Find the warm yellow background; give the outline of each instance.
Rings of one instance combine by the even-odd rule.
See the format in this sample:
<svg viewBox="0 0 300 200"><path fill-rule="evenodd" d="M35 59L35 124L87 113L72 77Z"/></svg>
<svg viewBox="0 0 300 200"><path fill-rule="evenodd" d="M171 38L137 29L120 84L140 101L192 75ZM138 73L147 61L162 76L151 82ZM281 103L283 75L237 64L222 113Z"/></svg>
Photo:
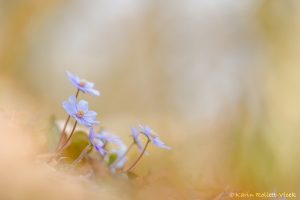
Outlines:
<svg viewBox="0 0 300 200"><path fill-rule="evenodd" d="M300 177L300 57L299 52L300 40L300 3L296 0L246 0L242 1L224 0L217 1L177 0L160 1L156 0L78 0L70 1L48 0L0 0L0 114L1 135L0 156L0 199L57 199L61 198L92 199L107 195L107 199L120 199L119 193L123 194L122 199L216 199L225 191L296 192L300 195L299 181ZM34 161L37 154L45 151L46 137L50 116L55 115L59 120L66 117L60 103L75 91L64 74L65 69L94 82L102 93L102 97L94 98L84 95L80 97L89 100L91 107L99 112L99 119L105 128L120 135L125 141L129 141L129 127L139 122L150 124L173 149L169 152L152 148L153 153L145 158L135 171L142 176L151 173L147 185L142 181L134 189L117 182L115 186L103 183L100 189L93 191L94 183L86 183L64 174L55 174L45 166L36 166Z"/></svg>

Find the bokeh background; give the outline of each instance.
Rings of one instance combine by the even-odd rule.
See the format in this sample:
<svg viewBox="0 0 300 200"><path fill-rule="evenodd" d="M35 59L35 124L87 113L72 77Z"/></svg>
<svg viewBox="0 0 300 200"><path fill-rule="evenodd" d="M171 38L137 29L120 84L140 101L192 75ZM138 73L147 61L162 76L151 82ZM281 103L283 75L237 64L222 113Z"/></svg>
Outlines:
<svg viewBox="0 0 300 200"><path fill-rule="evenodd" d="M272 192L300 192L299 182L300 178L300 57L299 53L300 17L300 3L296 0L246 0L242 1L224 0L203 1L157 0L75 0L71 1L49 0L0 0L0 106L3 143L1 150L1 178L1 199L40 198L58 199L63 198L81 199L88 197L93 199L105 194L108 199L118 199L122 193L122 199L215 199L228 198L223 193L235 191ZM94 184L61 174L57 175L46 167L33 165L33 158L45 150L47 129L51 116L61 120L66 117L61 105L62 101L75 92L65 75L65 69L96 83L102 94L100 98L80 97L89 100L91 107L99 112L99 118L104 127L129 141L129 127L139 123L150 124L173 149L169 152L152 149L153 155L146 157L135 171L143 177L152 172L148 182L129 189L120 183L104 185L94 191Z"/></svg>

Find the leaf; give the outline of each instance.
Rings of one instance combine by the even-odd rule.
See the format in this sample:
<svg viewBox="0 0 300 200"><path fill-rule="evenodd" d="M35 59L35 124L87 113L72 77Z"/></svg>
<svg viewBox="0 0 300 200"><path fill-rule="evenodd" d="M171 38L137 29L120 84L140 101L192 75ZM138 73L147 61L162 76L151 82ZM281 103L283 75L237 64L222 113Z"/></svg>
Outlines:
<svg viewBox="0 0 300 200"><path fill-rule="evenodd" d="M109 166L113 164L118 158L118 155L115 153L113 153L109 155L108 164Z"/></svg>
<svg viewBox="0 0 300 200"><path fill-rule="evenodd" d="M138 175L132 172L127 172L127 177L128 175L129 179L135 179L139 177Z"/></svg>
<svg viewBox="0 0 300 200"><path fill-rule="evenodd" d="M72 160L76 159L81 153L85 147L89 144L89 139L86 132L82 131L78 131L74 133L71 139L71 144L63 151L63 155L71 159Z"/></svg>

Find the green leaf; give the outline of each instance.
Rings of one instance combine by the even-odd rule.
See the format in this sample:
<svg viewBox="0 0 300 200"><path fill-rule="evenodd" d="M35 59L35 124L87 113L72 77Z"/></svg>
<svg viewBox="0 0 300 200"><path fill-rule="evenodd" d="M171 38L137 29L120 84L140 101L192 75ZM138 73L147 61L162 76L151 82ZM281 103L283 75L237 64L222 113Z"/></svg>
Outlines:
<svg viewBox="0 0 300 200"><path fill-rule="evenodd" d="M109 155L108 164L109 166L113 164L118 158L118 155L114 153L113 153Z"/></svg>
<svg viewBox="0 0 300 200"><path fill-rule="evenodd" d="M71 144L63 151L63 155L71 159L72 160L76 159L81 153L84 148L89 144L89 139L86 132L82 131L78 131L74 133L71 139Z"/></svg>
<svg viewBox="0 0 300 200"><path fill-rule="evenodd" d="M138 175L132 172L127 172L127 175L129 179L134 179L138 178Z"/></svg>

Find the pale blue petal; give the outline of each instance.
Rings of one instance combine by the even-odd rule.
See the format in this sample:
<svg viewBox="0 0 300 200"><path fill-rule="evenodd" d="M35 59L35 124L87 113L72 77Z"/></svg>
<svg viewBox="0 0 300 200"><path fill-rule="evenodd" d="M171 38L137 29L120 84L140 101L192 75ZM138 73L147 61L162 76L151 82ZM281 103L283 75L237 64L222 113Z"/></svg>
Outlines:
<svg viewBox="0 0 300 200"><path fill-rule="evenodd" d="M102 147L104 147L104 143L100 140L95 140L94 144L93 144L96 150L103 156L106 154L106 150Z"/></svg>
<svg viewBox="0 0 300 200"><path fill-rule="evenodd" d="M102 131L99 135L98 133L96 137L101 140L105 142L108 142L117 144L121 144L123 143L121 139L118 137L105 131Z"/></svg>
<svg viewBox="0 0 300 200"><path fill-rule="evenodd" d="M97 112L93 111L90 111L86 112L84 116L87 117L92 117L96 118L97 114L98 116Z"/></svg>
<svg viewBox="0 0 300 200"><path fill-rule="evenodd" d="M77 100L75 96L70 96L69 98L69 102L73 105L72 106L76 108L77 111Z"/></svg>
<svg viewBox="0 0 300 200"><path fill-rule="evenodd" d="M86 85L85 83L86 88L93 88L95 84L91 82L85 81Z"/></svg>
<svg viewBox="0 0 300 200"><path fill-rule="evenodd" d="M77 105L77 110L79 111L83 111L84 113L88 112L88 102L84 100L80 100Z"/></svg>
<svg viewBox="0 0 300 200"><path fill-rule="evenodd" d="M82 124L88 127L91 127L100 123L100 122L95 120L95 119L82 118Z"/></svg>
<svg viewBox="0 0 300 200"><path fill-rule="evenodd" d="M77 86L80 82L80 78L77 76L73 74L68 71L66 71L66 74L74 86Z"/></svg>
<svg viewBox="0 0 300 200"><path fill-rule="evenodd" d="M90 143L93 144L95 136L95 133L93 128L90 128L89 137Z"/></svg>
<svg viewBox="0 0 300 200"><path fill-rule="evenodd" d="M94 83L86 81L86 80L81 79L77 76L73 74L68 71L66 71L66 74L74 86L78 89L84 93L90 94L96 96L100 96L100 92L94 89ZM85 85L83 86L80 85L81 82L85 82Z"/></svg>
<svg viewBox="0 0 300 200"><path fill-rule="evenodd" d="M101 147L95 146L95 149L103 156L105 156L106 152L106 150L105 150Z"/></svg>
<svg viewBox="0 0 300 200"><path fill-rule="evenodd" d="M86 89L86 93L96 96L100 96L100 92L98 90L92 89Z"/></svg>
<svg viewBox="0 0 300 200"><path fill-rule="evenodd" d="M136 145L138 146L139 150L140 150L142 151L144 147L143 146L142 142L140 138L140 134L137 128L133 127L132 129L131 127L131 134Z"/></svg>
<svg viewBox="0 0 300 200"><path fill-rule="evenodd" d="M79 124L87 126L87 127L91 127L92 126L88 126L87 122L83 119L85 118L80 118L76 116L78 115L75 115L75 118L76 120Z"/></svg>
<svg viewBox="0 0 300 200"><path fill-rule="evenodd" d="M166 144L157 137L155 137L155 139L154 137L152 141L155 146L169 150L170 149L172 148L166 145L164 145Z"/></svg>
<svg viewBox="0 0 300 200"><path fill-rule="evenodd" d="M136 127L132 127L131 130L131 134L133 138L134 136L134 138L138 136L140 134L137 128Z"/></svg>
<svg viewBox="0 0 300 200"><path fill-rule="evenodd" d="M139 125L140 128L142 133L149 138L152 138L153 136L152 132L154 131L148 126L145 126Z"/></svg>
<svg viewBox="0 0 300 200"><path fill-rule="evenodd" d="M68 101L64 101L63 104L63 106L66 111L69 115L73 116L77 113L76 106L76 102L75 104L72 102Z"/></svg>

